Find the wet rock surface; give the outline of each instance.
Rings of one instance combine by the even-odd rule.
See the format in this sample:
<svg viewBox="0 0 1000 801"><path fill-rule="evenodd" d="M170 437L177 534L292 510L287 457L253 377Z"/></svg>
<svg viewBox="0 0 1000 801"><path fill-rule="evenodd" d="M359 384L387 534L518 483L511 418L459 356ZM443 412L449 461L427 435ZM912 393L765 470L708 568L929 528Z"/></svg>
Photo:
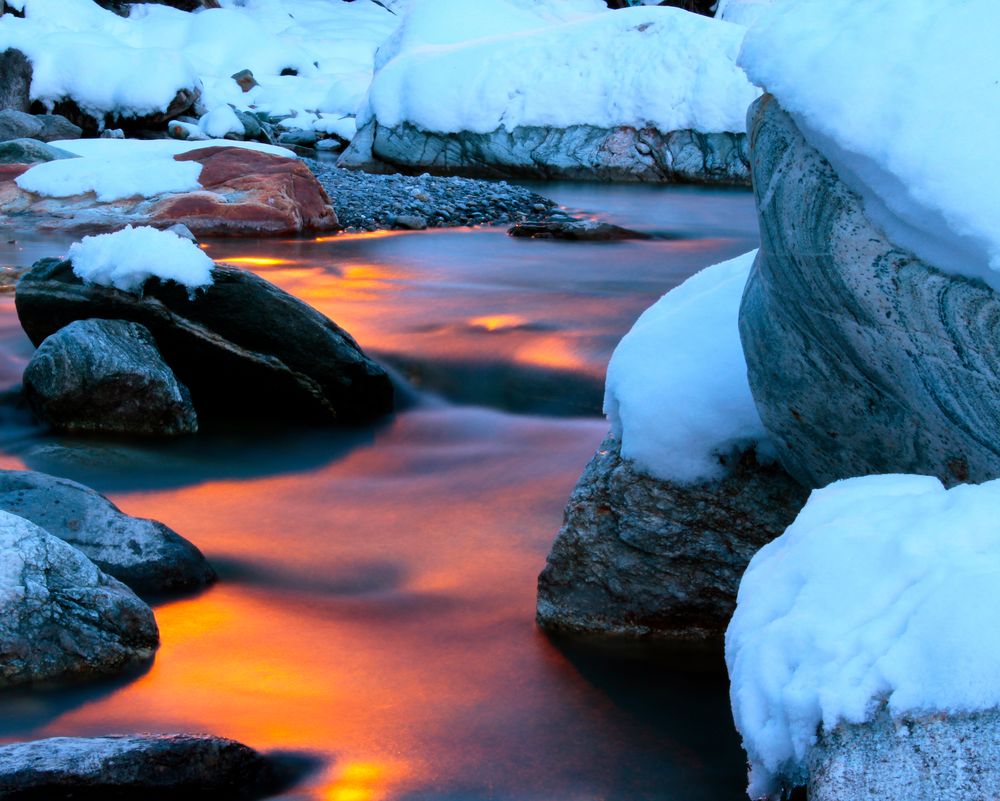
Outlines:
<svg viewBox="0 0 1000 801"><path fill-rule="evenodd" d="M256 751L234 740L206 735L181 734L163 735L142 734L83 738L60 737L0 746L0 799L97 801L101 799L216 799L230 801L259 798L270 793L278 784L270 763Z"/></svg>
<svg viewBox="0 0 1000 801"><path fill-rule="evenodd" d="M149 659L158 645L158 631L152 612L127 586L101 572L84 554L22 518L0 511L0 688L33 683L90 679L116 674L130 665Z"/></svg>
<svg viewBox="0 0 1000 801"><path fill-rule="evenodd" d="M641 636L690 641L721 640L735 606L739 581L754 552L783 532L803 506L808 493L778 466L760 466L749 452L720 480L686 484L659 480L640 473L620 456L620 444L609 437L584 471L566 507L564 521L538 582L537 621L545 629L586 634Z"/></svg>
<svg viewBox="0 0 1000 801"><path fill-rule="evenodd" d="M611 129L582 125L558 128L519 126L510 131L503 128L485 134L466 132L447 134L428 132L406 123L390 128L373 121L362 127L337 164L346 168L372 170L389 168L474 177L674 182L726 185L748 185L750 180L748 151L745 134L720 133L704 134L693 131L660 132L655 129L622 127Z"/></svg>
<svg viewBox="0 0 1000 801"><path fill-rule="evenodd" d="M750 127L762 245L743 298L740 326L752 391L764 424L776 441L783 464L800 482L816 488L845 477L882 473L912 473L938 476L944 483L980 482L1000 476L1000 294L980 282L942 272L891 243L865 216L862 200L845 186L828 162L805 141L792 119L767 95L750 108Z"/></svg>
<svg viewBox="0 0 1000 801"><path fill-rule="evenodd" d="M41 419L58 430L145 436L172 436L194 433L198 430L197 416L187 389L163 360L149 331L142 325L120 320L88 319L75 321L42 340L24 372L24 393L31 407Z"/></svg>
<svg viewBox="0 0 1000 801"><path fill-rule="evenodd" d="M393 409L393 388L385 371L366 356L351 336L321 313L250 272L227 266L213 268L213 285L192 295L178 284L147 281L142 297L97 285L86 285L73 274L71 263L50 259L40 261L19 281L15 301L22 326L35 344L74 321L95 318L132 321L149 328L166 363L190 392L200 419L206 414L224 419L255 418L319 423L372 421Z"/></svg>
<svg viewBox="0 0 1000 801"><path fill-rule="evenodd" d="M124 514L104 496L89 488L70 480L31 471L0 470L0 510L26 519L80 551L105 573L121 581L139 594L163 594L198 588L212 582L216 576L202 554L195 546L161 523Z"/></svg>

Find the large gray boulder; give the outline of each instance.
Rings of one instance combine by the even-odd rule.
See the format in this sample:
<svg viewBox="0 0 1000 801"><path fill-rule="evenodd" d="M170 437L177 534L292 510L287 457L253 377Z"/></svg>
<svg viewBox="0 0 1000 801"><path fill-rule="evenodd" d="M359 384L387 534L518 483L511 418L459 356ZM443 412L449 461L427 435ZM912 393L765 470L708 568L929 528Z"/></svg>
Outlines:
<svg viewBox="0 0 1000 801"><path fill-rule="evenodd" d="M636 471L629 461L621 459L619 443L609 436L584 471L566 507L564 522L538 581L537 621L544 629L590 634L642 636L691 641L720 641L735 607L737 588L746 566L759 548L782 533L803 506L808 493L777 466L761 466L750 451L742 456L722 479L685 484L659 480Z"/></svg>
<svg viewBox="0 0 1000 801"><path fill-rule="evenodd" d="M27 520L0 511L0 688L32 683L89 679L116 674L130 665L150 659L158 645L158 631L151 609L121 582L104 574L82 553Z"/></svg>
<svg viewBox="0 0 1000 801"><path fill-rule="evenodd" d="M0 51L0 110L11 109L21 112L28 112L30 105L30 89L33 72L32 64L23 52L12 48ZM0 3L0 11L5 6Z"/></svg>
<svg viewBox="0 0 1000 801"><path fill-rule="evenodd" d="M13 109L0 110L0 141L28 138L38 138L43 131L44 127L43 123L30 114Z"/></svg>
<svg viewBox="0 0 1000 801"><path fill-rule="evenodd" d="M135 592L146 594L161 594L197 588L212 582L216 576L202 554L195 546L161 523L124 514L104 496L89 488L70 480L31 471L0 470L0 510L27 519L80 551L104 572L128 585Z"/></svg>
<svg viewBox="0 0 1000 801"><path fill-rule="evenodd" d="M27 138L20 138L0 142L0 164L31 164L67 158L74 158L75 154L48 144L39 139Z"/></svg>
<svg viewBox="0 0 1000 801"><path fill-rule="evenodd" d="M45 142L76 139L81 138L83 132L81 128L73 123L64 116L56 114L35 114L35 119L42 124L42 129L37 138Z"/></svg>
<svg viewBox="0 0 1000 801"><path fill-rule="evenodd" d="M892 243L864 214L862 200L845 186L829 163L807 143L794 123L771 96L763 96L749 111L754 181L762 243L744 295L739 322L751 387L762 419L789 473L808 486L821 487L839 478L878 473L933 474L947 484L980 482L1000 476L1000 296L983 283L940 271Z"/></svg>
<svg viewBox="0 0 1000 801"><path fill-rule="evenodd" d="M25 396L34 413L56 429L73 432L93 432L147 436L169 436L193 433L198 430L197 417L188 391L162 359L150 332L142 325L120 320L87 319L75 321L49 336L40 344L25 370L23 379Z"/></svg>
<svg viewBox="0 0 1000 801"><path fill-rule="evenodd" d="M338 162L338 166L371 171L395 170L475 177L642 181L732 185L749 185L749 161L745 135L733 133L705 134L688 130L664 133L652 128L621 127L610 129L581 125L559 128L520 126L508 131L502 127L487 134L467 132L447 134L426 131L406 123L391 128L372 121L363 126Z"/></svg>
<svg viewBox="0 0 1000 801"><path fill-rule="evenodd" d="M861 724L841 724L830 732L820 732L818 743L808 755L808 796L811 801L858 801L872 799L880 801L965 801L1000 798L1000 711L990 711L966 714L941 714L893 719L884 711L869 722Z"/></svg>
<svg viewBox="0 0 1000 801"><path fill-rule="evenodd" d="M257 798L269 793L275 785L274 774L268 761L253 749L233 740L207 735L151 735L147 734L78 738L60 737L0 746L0 798L35 799L53 801L68 799L218 799L222 801Z"/></svg>

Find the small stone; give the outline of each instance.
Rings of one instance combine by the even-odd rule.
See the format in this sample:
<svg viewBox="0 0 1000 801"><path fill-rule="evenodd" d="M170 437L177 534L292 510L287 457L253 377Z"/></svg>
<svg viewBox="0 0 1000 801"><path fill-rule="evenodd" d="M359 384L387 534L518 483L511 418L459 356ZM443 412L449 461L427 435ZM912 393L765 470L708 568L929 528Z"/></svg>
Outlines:
<svg viewBox="0 0 1000 801"><path fill-rule="evenodd" d="M100 134L100 138L107 139L125 139L125 134L123 130L119 128L120 129L105 129Z"/></svg>
<svg viewBox="0 0 1000 801"><path fill-rule="evenodd" d="M247 93L254 87L259 85L250 69L246 69L236 72L230 77L239 85L243 93Z"/></svg>
<svg viewBox="0 0 1000 801"><path fill-rule="evenodd" d="M301 129L282 132L278 137L278 143L282 145L295 145L312 148L317 144L318 138L316 131Z"/></svg>
<svg viewBox="0 0 1000 801"><path fill-rule="evenodd" d="M410 230L425 230L428 226L427 221L425 217L414 215L399 215L394 222L394 227L399 229Z"/></svg>

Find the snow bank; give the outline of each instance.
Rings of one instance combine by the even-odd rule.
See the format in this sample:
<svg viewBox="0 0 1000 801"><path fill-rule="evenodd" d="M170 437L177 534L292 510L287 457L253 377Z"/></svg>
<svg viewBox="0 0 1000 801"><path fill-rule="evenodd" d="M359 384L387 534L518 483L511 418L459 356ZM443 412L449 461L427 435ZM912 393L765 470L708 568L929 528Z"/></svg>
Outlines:
<svg viewBox="0 0 1000 801"><path fill-rule="evenodd" d="M647 310L616 348L608 368L604 407L611 423L613 435L622 442L622 455L656 478L686 482L716 477L725 472L719 457L728 455L736 448L756 444L760 457L772 457L773 451L751 396L738 329L738 313L743 291L756 251L698 272Z"/></svg>
<svg viewBox="0 0 1000 801"><path fill-rule="evenodd" d="M864 197L868 214L894 242L940 268L981 278L1000 290L1000 158L991 136L1000 126L1000 50L996 46L996 31L1000 29L1000 4L992 0L882 0L876 3L848 0L801 0L771 6L747 35L740 61L753 80L775 95L793 116L806 137L829 159L844 181Z"/></svg>
<svg viewBox="0 0 1000 801"><path fill-rule="evenodd" d="M211 273L214 262L192 242L170 231L162 231L146 226L133 228L130 224L118 232L87 237L70 247L67 257L72 263L74 274L86 282L99 284L128 292L139 292L149 277L178 282L192 291L213 284Z"/></svg>
<svg viewBox="0 0 1000 801"><path fill-rule="evenodd" d="M207 113L199 119L199 128L202 133L211 138L221 139L230 134L236 134L243 137L246 128L229 105L222 105Z"/></svg>
<svg viewBox="0 0 1000 801"><path fill-rule="evenodd" d="M718 4L715 18L747 26L752 25L775 0L718 0Z"/></svg>
<svg viewBox="0 0 1000 801"><path fill-rule="evenodd" d="M890 474L849 479L814 492L793 525L754 557L742 581L726 644L734 717L751 762L749 795L756 797L776 793L781 775L802 782L802 765L820 726L830 729L838 723L870 721L877 706L886 701L891 714L978 711L1000 706L1000 637L993 635L1000 613L1000 532L1000 481L945 489L936 478Z"/></svg>
<svg viewBox="0 0 1000 801"><path fill-rule="evenodd" d="M375 75L369 94L369 106L359 117L359 123L373 117L388 127L407 122L425 130L444 133L467 131L486 134L502 126L509 130L519 125L557 127L576 125L655 127L663 131L693 129L705 132L744 131L746 109L758 93L735 63L744 28L671 8L648 7L582 15L579 5L571 22L546 21L525 1L485 0L473 15L479 34L491 30L502 34L460 43L406 46ZM403 35L419 40L432 35L425 20L419 26L406 22ZM451 40L461 29L447 28L431 41ZM426 13L427 5L415 4L411 14Z"/></svg>
<svg viewBox="0 0 1000 801"><path fill-rule="evenodd" d="M187 141L167 139L160 140L104 139L57 140L49 144L82 157L121 160L168 157L199 149L211 147L238 147L290 158L298 158L293 152L283 147L261 143L229 140L213 140Z"/></svg>

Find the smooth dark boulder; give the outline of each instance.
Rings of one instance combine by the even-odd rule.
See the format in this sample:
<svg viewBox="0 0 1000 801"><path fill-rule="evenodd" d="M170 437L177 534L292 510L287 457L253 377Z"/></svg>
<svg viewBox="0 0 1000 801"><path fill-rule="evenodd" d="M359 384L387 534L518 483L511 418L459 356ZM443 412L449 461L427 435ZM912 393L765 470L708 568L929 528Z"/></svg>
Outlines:
<svg viewBox="0 0 1000 801"><path fill-rule="evenodd" d="M619 442L609 437L588 465L567 503L563 524L538 581L537 621L544 629L582 634L642 636L681 641L721 641L736 604L736 594L743 572L756 551L783 532L803 506L809 493L777 466L758 465L753 452L744 453L723 479L687 484L659 480L636 471L629 461L621 459Z"/></svg>
<svg viewBox="0 0 1000 801"><path fill-rule="evenodd" d="M38 121L33 115L13 109L0 110L0 142L18 139L37 139L42 132L44 127L42 122Z"/></svg>
<svg viewBox="0 0 1000 801"><path fill-rule="evenodd" d="M191 543L158 521L133 517L123 513L104 496L89 488L70 480L32 471L0 470L0 510L26 519L80 551L103 571L141 594L163 594L199 588L214 581L215 574L200 551Z"/></svg>
<svg viewBox="0 0 1000 801"><path fill-rule="evenodd" d="M265 418L272 421L353 423L374 420L393 409L393 388L385 371L368 358L349 334L319 312L251 272L220 265L213 270L214 284L193 294L178 284L150 279L141 296L83 282L74 275L69 261L42 259L19 281L15 298L18 315L25 331L35 344L75 320L93 318L128 320L149 328L166 363L189 390L200 419L207 415L225 418Z"/></svg>
<svg viewBox="0 0 1000 801"><path fill-rule="evenodd" d="M38 139L28 138L19 138L0 142L0 164L33 164L67 158L77 157L68 151L52 146Z"/></svg>
<svg viewBox="0 0 1000 801"><path fill-rule="evenodd" d="M934 475L948 485L1000 478L1000 295L982 282L942 272L889 241L864 213L863 201L842 182L831 165L805 140L795 124L772 97L764 96L751 107L749 118L754 179L762 243L742 301L740 328L752 391L764 425L775 440L785 468L803 484L819 488L837 479L868 474L907 473Z"/></svg>
<svg viewBox="0 0 1000 801"><path fill-rule="evenodd" d="M276 787L275 772L267 759L256 751L234 740L208 735L184 734L138 734L98 737L60 737L0 746L0 800L84 801L142 799L153 801L192 799L230 801L260 798L271 793Z"/></svg>
<svg viewBox="0 0 1000 801"><path fill-rule="evenodd" d="M31 62L22 51L11 48L0 52L0 110L11 109L22 112L28 112L30 105L30 92L33 70Z"/></svg>
<svg viewBox="0 0 1000 801"><path fill-rule="evenodd" d="M173 436L198 432L197 417L189 393L162 359L151 334L144 326L122 320L89 319L74 321L43 340L25 369L23 380L25 398L38 417L58 430L73 432L91 432L143 436Z"/></svg>
<svg viewBox="0 0 1000 801"><path fill-rule="evenodd" d="M82 128L74 124L65 117L57 114L36 114L34 118L42 124L42 130L37 138L45 142L78 139L84 134Z"/></svg>
<svg viewBox="0 0 1000 801"><path fill-rule="evenodd" d="M650 235L612 224L591 220L550 220L548 221L529 221L518 223L508 229L507 233L514 238L559 239L571 241L598 242L618 241L640 239L650 239Z"/></svg>
<svg viewBox="0 0 1000 801"><path fill-rule="evenodd" d="M160 639L152 611L127 586L100 571L84 554L25 519L0 511L0 689L23 684L74 681L107 677L152 657Z"/></svg>

